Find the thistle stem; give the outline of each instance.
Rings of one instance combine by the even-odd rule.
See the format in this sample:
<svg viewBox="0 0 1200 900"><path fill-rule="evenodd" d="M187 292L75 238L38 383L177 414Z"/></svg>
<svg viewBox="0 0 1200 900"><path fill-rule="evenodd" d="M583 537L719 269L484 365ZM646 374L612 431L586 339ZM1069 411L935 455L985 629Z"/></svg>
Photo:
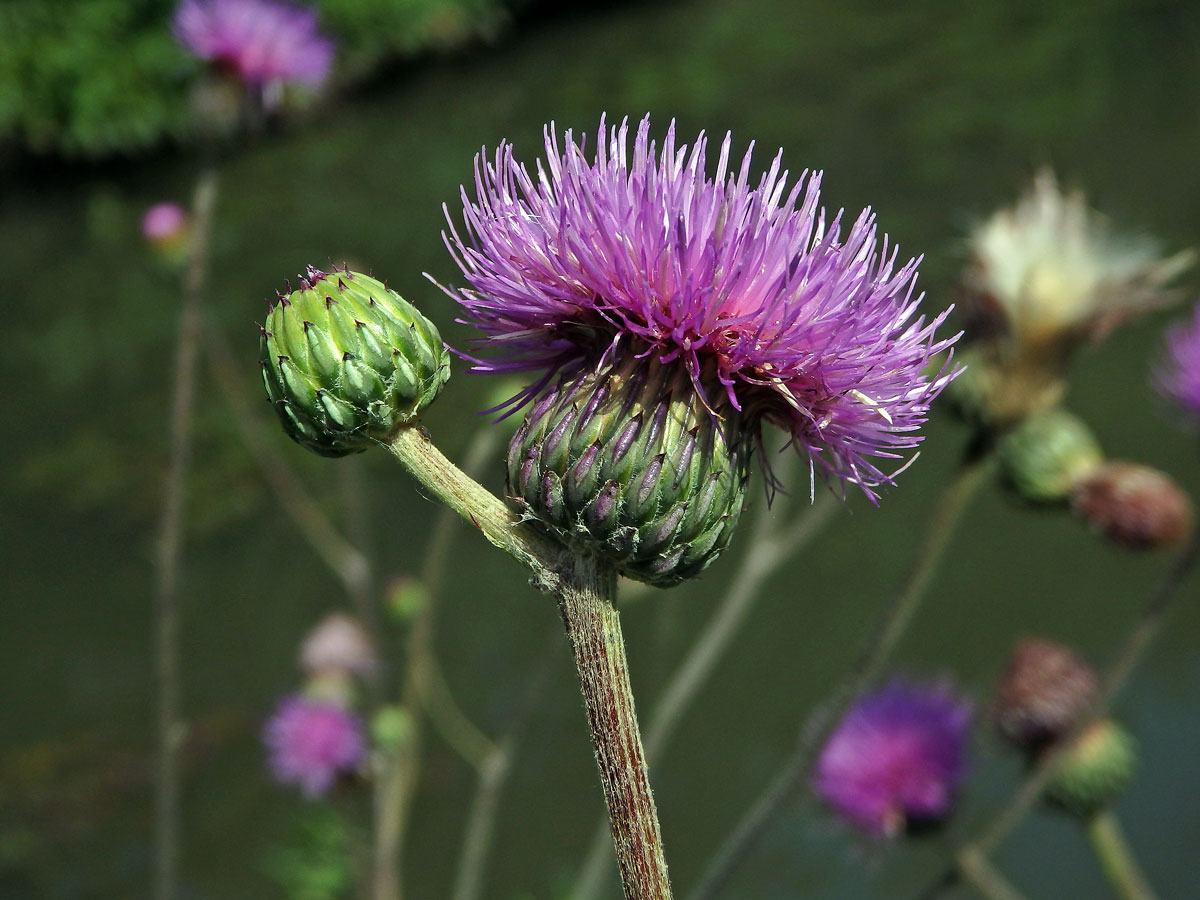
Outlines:
<svg viewBox="0 0 1200 900"><path fill-rule="evenodd" d="M760 596L763 583L804 544L820 531L839 505L831 495L825 495L787 527L781 530L777 518L765 506L761 508L750 543L738 569L729 581L729 589L699 636L670 677L655 705L646 728L646 755L652 763L659 759L682 717L714 669ZM600 894L611 868L607 831L602 820L596 831L572 892L573 900L591 900ZM778 500L774 512L782 512Z"/></svg>
<svg viewBox="0 0 1200 900"><path fill-rule="evenodd" d="M428 711L437 722L431 698L432 690L437 681L437 669L433 638L439 592L454 535L455 513L447 507L439 514L430 535L420 576L428 597L409 625L406 647L407 660L401 706L410 713L411 730L403 746L384 760L378 775L375 796L374 860L375 872L373 882L374 900L399 900L403 895L403 851L411 807L420 770L420 752L423 735L422 711ZM465 466L468 472L476 471L494 448L493 429L484 429L479 432L468 451ZM478 740L485 740L454 705L451 718ZM447 694L443 701L452 703Z"/></svg>
<svg viewBox="0 0 1200 900"><path fill-rule="evenodd" d="M609 815L626 900L667 900L671 897L656 810L653 803L627 669L622 635L613 601L616 589L615 571L593 559L572 553L519 519L496 497L458 469L437 449L418 425L402 425L386 446L427 491L477 527L487 540L527 565L533 571L535 584L558 598L562 618L573 649Z"/></svg>
<svg viewBox="0 0 1200 900"><path fill-rule="evenodd" d="M990 455L981 451L971 452L942 493L916 553L867 643L862 648L852 667L827 702L815 709L803 723L796 749L746 813L722 847L718 849L696 888L689 895L689 900L707 900L717 894L809 772L816 752L843 716L880 673L916 613L933 574L955 532L958 523L989 468Z"/></svg>
<svg viewBox="0 0 1200 900"><path fill-rule="evenodd" d="M198 350L201 328L201 302L207 273L208 251L219 176L215 167L205 167L198 178L193 195L193 241L183 281L170 418L170 446L159 529L155 565L154 621L157 686L157 757L155 784L154 896L159 900L172 900L177 896L180 835L179 787L179 753L183 738L180 716L179 605L178 591L186 507L186 485L190 466Z"/></svg>
<svg viewBox="0 0 1200 900"><path fill-rule="evenodd" d="M590 557L564 552L561 558L562 587L557 592L560 612L574 655L609 816L619 871L627 900L669 900L671 894L656 811L648 779L645 757L635 712L619 618L613 602L616 594L616 571Z"/></svg>
<svg viewBox="0 0 1200 900"><path fill-rule="evenodd" d="M1123 900L1157 900L1154 893L1136 860L1115 815L1110 808L1097 813L1088 820L1085 827L1090 842L1108 878Z"/></svg>

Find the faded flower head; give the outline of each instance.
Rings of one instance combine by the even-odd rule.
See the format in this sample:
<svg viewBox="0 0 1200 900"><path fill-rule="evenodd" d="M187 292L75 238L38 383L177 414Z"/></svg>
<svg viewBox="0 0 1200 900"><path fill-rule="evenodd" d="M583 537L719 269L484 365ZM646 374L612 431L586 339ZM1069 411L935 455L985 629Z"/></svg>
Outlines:
<svg viewBox="0 0 1200 900"><path fill-rule="evenodd" d="M1196 304L1191 322L1179 322L1169 330L1166 337L1166 354L1157 374L1157 383L1163 393L1175 402L1192 420L1195 424L1200 425L1200 303Z"/></svg>
<svg viewBox="0 0 1200 900"><path fill-rule="evenodd" d="M284 699L264 727L263 738L268 751L270 768L275 778L283 784L297 784L308 798L315 798L325 794L338 776L355 770L365 758L367 750L363 724L358 717L335 703L310 699L300 695L293 695Z"/></svg>
<svg viewBox="0 0 1200 900"><path fill-rule="evenodd" d="M342 612L334 612L323 618L306 636L301 647L300 656L300 666L309 676L316 677L324 673L343 673L367 680L374 678L379 669L379 658L373 640L359 619Z"/></svg>
<svg viewBox="0 0 1200 900"><path fill-rule="evenodd" d="M953 374L922 374L932 357L955 341L934 336L946 313L925 321L914 288L918 260L903 262L885 237L879 244L874 215L866 209L847 228L839 211L829 222L819 204L820 174L803 174L790 186L779 155L757 183L751 184L751 151L731 167L732 138L724 137L712 176L706 170L708 142L702 133L691 147L677 144L673 122L660 148L652 141L648 116L639 123L630 148L628 122L609 128L602 117L592 151L568 131L562 143L552 124L545 131L545 155L532 175L504 142L490 161L482 152L476 160L474 200L463 190L464 233L451 222L446 242L470 286L447 290L486 337L480 343L495 354L475 361L478 371L541 373L513 402L519 404L582 371L599 371L634 357L685 371L703 405L739 410L750 433L764 420L785 429L797 449L835 480L858 486L874 499L876 486L892 482L879 459L901 457L918 443L930 403Z"/></svg>
<svg viewBox="0 0 1200 900"><path fill-rule="evenodd" d="M315 88L323 84L328 75L334 56L334 43L319 30L316 11L279 0L183 0L175 13L173 26L176 37L194 55L231 71L247 84L260 87L288 82L299 82Z"/></svg>
<svg viewBox="0 0 1200 900"><path fill-rule="evenodd" d="M1099 340L1131 317L1174 301L1176 294L1165 286L1193 261L1190 251L1163 258L1151 241L1115 234L1105 219L1087 207L1082 193L1061 191L1051 170L1039 172L1030 190L1013 207L999 210L972 231L969 242L970 261L963 275L963 302L966 321L968 374L952 393L966 414L988 426L1004 427L1058 402L1065 391L1063 372L1072 352L1083 342Z"/></svg>
<svg viewBox="0 0 1200 900"><path fill-rule="evenodd" d="M971 704L945 684L923 685L896 678L884 687L861 698L833 732L817 760L813 785L816 793L842 817L872 835L890 837L898 835L910 821L935 822L950 814L956 790L965 778L967 742L971 718Z"/></svg>
<svg viewBox="0 0 1200 900"><path fill-rule="evenodd" d="M1180 544L1191 535L1194 514L1190 498L1177 483L1164 472L1143 464L1115 460L1099 467L1074 488L1071 499L1073 509L1091 528L1116 544L1132 550L1149 550Z"/></svg>
<svg viewBox="0 0 1200 900"><path fill-rule="evenodd" d="M1152 242L1115 235L1105 219L1088 208L1081 192L1062 193L1052 172L1047 169L1038 173L1029 192L1014 206L997 212L974 230L970 238L971 264L966 277L970 314L1002 320L998 323L1018 342L1037 345L1084 337L1098 338L1134 315L1165 304L1171 299L1161 288L1191 262L1191 255L1185 252L1163 260Z"/></svg>

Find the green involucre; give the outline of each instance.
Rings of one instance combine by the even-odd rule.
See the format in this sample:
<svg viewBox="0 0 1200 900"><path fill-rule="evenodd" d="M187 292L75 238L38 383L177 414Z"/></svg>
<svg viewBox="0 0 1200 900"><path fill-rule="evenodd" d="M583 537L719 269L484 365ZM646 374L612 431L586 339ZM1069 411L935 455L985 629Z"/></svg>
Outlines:
<svg viewBox="0 0 1200 900"><path fill-rule="evenodd" d="M1066 500L1081 481L1103 463L1104 456L1095 436L1084 422L1064 409L1056 407L1031 416L1007 434L997 447L1001 476L1019 497L1031 503L1052 503Z"/></svg>
<svg viewBox="0 0 1200 900"><path fill-rule="evenodd" d="M411 422L440 392L449 376L449 358L436 327L408 302L374 278L347 270L325 274L310 267L298 290L291 292L270 310L262 332L261 357L264 385L287 433L300 444L323 456L336 457L358 452L387 437L398 424Z"/></svg>
<svg viewBox="0 0 1200 900"><path fill-rule="evenodd" d="M508 492L517 509L538 521L562 542L611 561L623 575L657 586L670 586L698 574L728 546L743 506L751 450L740 414L723 399L711 404L698 394L682 365L634 359L600 372L589 371L565 377L549 394L534 404L510 445L508 456Z"/></svg>

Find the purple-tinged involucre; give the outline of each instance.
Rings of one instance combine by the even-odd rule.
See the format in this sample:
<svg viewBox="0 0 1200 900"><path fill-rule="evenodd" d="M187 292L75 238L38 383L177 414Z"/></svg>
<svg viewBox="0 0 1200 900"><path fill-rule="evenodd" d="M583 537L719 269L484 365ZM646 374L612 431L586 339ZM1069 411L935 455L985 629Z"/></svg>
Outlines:
<svg viewBox="0 0 1200 900"><path fill-rule="evenodd" d="M928 320L918 315L917 259L900 264L897 249L878 237L874 214L866 209L846 229L840 212L827 222L819 203L820 173L804 173L790 186L779 154L758 182L751 184L751 149L731 167L731 136L723 139L712 178L706 172L707 139L701 134L691 148L677 143L673 122L659 151L644 118L629 148L628 121L609 129L602 117L592 161L569 130L561 144L552 124L545 129L545 156L532 176L504 142L490 161L483 152L476 159L474 200L462 191L464 234L451 220L446 242L469 286L445 290L466 309L467 320L482 330L489 358L473 360L482 372L544 372L516 401L529 400L561 372L602 364L618 353L651 354L664 363L682 360L700 391L725 390L733 405L785 429L797 447L832 478L858 485L874 499L873 487L892 482L879 466L917 445L930 403L954 374L945 368L930 378L922 371L956 339L934 337L947 312Z"/></svg>
<svg viewBox="0 0 1200 900"><path fill-rule="evenodd" d="M1192 322L1180 322L1168 330L1166 340L1166 356L1157 374L1157 382L1161 390L1178 405L1191 419L1194 424L1200 425L1200 303L1196 304Z"/></svg>
<svg viewBox="0 0 1200 900"><path fill-rule="evenodd" d="M358 717L332 702L313 700L297 694L284 699L264 727L263 736L268 752L270 770L280 783L298 785L307 797L316 798L326 793L338 776L355 770L365 758L367 749L363 725Z"/></svg>
<svg viewBox="0 0 1200 900"><path fill-rule="evenodd" d="M299 82L318 88L327 78L334 56L334 42L319 31L316 11L277 0L183 0L174 15L173 30L178 39L193 55L231 69L248 85L260 86L284 82Z"/></svg>
<svg viewBox="0 0 1200 900"><path fill-rule="evenodd" d="M862 697L843 719L825 745L816 763L813 787L818 795L843 818L874 836L895 837L909 821L931 822L943 819L952 809L955 792L965 778L968 737L972 706L946 685L919 685L897 678L881 689Z"/></svg>

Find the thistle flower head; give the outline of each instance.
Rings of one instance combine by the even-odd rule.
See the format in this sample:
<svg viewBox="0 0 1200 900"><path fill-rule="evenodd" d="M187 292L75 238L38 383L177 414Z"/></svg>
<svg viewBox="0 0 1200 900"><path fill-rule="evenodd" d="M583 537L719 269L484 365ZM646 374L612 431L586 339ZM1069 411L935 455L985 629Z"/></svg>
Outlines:
<svg viewBox="0 0 1200 900"><path fill-rule="evenodd" d="M1174 325L1167 333L1165 357L1158 371L1156 380L1160 390L1177 404L1191 419L1195 424L1200 425L1200 303L1196 304L1192 320Z"/></svg>
<svg viewBox="0 0 1200 900"><path fill-rule="evenodd" d="M891 482L880 458L899 458L916 444L931 401L952 376L946 369L930 378L922 373L933 356L954 342L934 336L946 313L924 320L914 288L918 260L900 263L897 249L878 237L874 215L867 209L847 226L840 212L829 220L819 205L820 174L803 174L790 186L779 155L756 183L751 181L751 150L738 163L732 159L732 138L726 135L710 176L707 139L702 133L690 147L677 143L673 122L660 147L651 139L649 117L638 124L630 147L628 121L610 129L602 117L592 152L568 130L562 142L551 124L545 131L545 157L531 174L508 143L476 159L474 199L462 190L464 233L451 221L446 241L469 286L445 291L461 303L492 355L474 362L480 371L542 373L514 402L531 400L556 379L634 356L684 368L702 397L721 392L752 426L764 420L784 428L797 448L832 478L858 486L873 498L875 486Z"/></svg>
<svg viewBox="0 0 1200 900"><path fill-rule="evenodd" d="M174 15L173 28L177 39L195 56L230 70L248 85L259 87L286 82L297 82L318 88L327 78L334 57L334 42L319 31L316 11L277 0L183 0Z"/></svg>
<svg viewBox="0 0 1200 900"><path fill-rule="evenodd" d="M144 214L141 223L141 231L144 238L152 244L169 243L178 239L188 229L188 214L179 204L171 202L162 202L149 207Z"/></svg>
<svg viewBox="0 0 1200 900"><path fill-rule="evenodd" d="M297 784L307 797L316 798L327 792L337 777L355 770L365 758L367 749L363 725L359 718L335 703L313 700L300 695L284 698L264 727L263 739L268 751L268 762L273 775L282 784Z"/></svg>
<svg viewBox="0 0 1200 900"><path fill-rule="evenodd" d="M897 678L878 691L863 696L842 720L821 751L815 767L814 788L818 795L845 819L873 835L891 837L897 835L909 821L939 821L952 809L955 792L966 776L966 747L971 717L971 705L945 684L920 685Z"/></svg>

